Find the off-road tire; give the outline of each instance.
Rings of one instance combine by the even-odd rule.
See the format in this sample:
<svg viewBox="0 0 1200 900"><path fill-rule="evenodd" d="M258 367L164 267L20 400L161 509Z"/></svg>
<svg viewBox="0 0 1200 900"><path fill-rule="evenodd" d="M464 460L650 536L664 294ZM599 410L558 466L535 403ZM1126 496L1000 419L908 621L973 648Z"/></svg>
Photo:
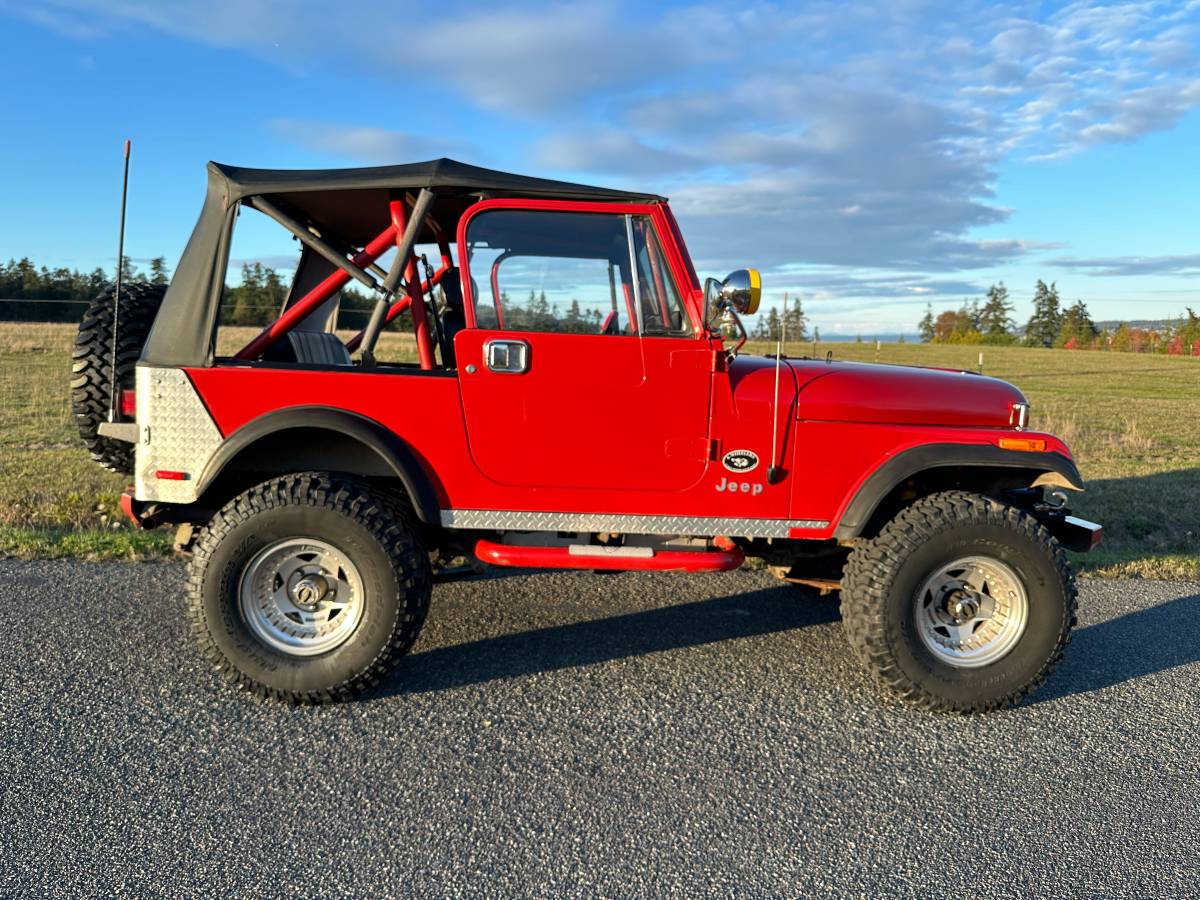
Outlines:
<svg viewBox="0 0 1200 900"><path fill-rule="evenodd" d="M71 389L72 411L82 439L93 459L105 468L123 474L132 474L134 467L134 445L98 435L99 425L108 419L112 400L113 318L117 306L115 286L110 286L90 302L80 324L74 345ZM132 389L135 368L166 290L166 286L146 283L122 284L116 344L117 389Z"/></svg>
<svg viewBox="0 0 1200 900"><path fill-rule="evenodd" d="M190 618L202 651L225 680L260 697L294 703L316 704L347 699L378 682L415 643L427 613L431 592L431 575L427 555L419 549L410 530L360 482L347 477L311 472L277 477L244 491L219 510L197 538L189 565L187 597ZM264 548L289 537L319 538L337 546L360 571L364 585L364 606L361 621L345 642L320 655L299 657L272 648L257 637L240 611L238 595L245 566Z"/></svg>
<svg viewBox="0 0 1200 900"><path fill-rule="evenodd" d="M970 713L1013 705L1041 685L1059 662L1076 621L1077 591L1072 573L1060 544L1035 518L1020 509L977 494L951 491L925 497L897 515L875 538L857 545L846 564L841 595L842 619L852 648L878 683L901 700L924 709ZM1028 596L1028 620L1018 642L1001 658L979 668L958 668L937 658L924 644L916 631L915 597L926 577L940 566L972 553L1003 561L1020 579Z"/></svg>

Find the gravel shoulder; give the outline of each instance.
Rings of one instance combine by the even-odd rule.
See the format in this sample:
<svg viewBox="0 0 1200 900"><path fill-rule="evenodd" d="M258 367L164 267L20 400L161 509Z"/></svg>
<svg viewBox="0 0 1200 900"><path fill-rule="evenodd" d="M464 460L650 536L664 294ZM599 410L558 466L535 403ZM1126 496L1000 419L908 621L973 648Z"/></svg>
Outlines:
<svg viewBox="0 0 1200 900"><path fill-rule="evenodd" d="M1016 710L975 717L934 716L897 707L877 693L849 654L834 604L754 572L701 576L522 574L437 587L425 634L392 680L361 701L318 709L280 707L234 693L207 671L186 630L178 565L0 561L0 607L9 622L1 640L0 895L138 894L496 896L963 895L1196 896L1200 813L1200 582L1082 581L1080 628L1062 666L1035 698Z"/></svg>

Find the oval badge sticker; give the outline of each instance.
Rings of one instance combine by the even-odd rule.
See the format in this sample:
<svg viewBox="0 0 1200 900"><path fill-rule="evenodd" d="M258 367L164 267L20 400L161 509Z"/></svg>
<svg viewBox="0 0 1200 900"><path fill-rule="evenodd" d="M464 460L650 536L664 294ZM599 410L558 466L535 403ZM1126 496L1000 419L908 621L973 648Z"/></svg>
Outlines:
<svg viewBox="0 0 1200 900"><path fill-rule="evenodd" d="M759 463L759 458L754 452L749 450L740 449L727 452L722 459L722 464L729 471L741 473L749 472L757 467Z"/></svg>

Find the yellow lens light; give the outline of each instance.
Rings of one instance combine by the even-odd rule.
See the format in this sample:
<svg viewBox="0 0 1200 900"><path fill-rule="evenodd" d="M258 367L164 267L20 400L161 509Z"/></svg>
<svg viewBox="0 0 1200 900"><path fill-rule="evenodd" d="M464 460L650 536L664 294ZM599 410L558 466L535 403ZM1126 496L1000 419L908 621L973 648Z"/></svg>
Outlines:
<svg viewBox="0 0 1200 900"><path fill-rule="evenodd" d="M747 305L746 314L751 315L757 312L760 304L762 290L761 285L761 275L757 269L749 269L750 291L750 299Z"/></svg>
<svg viewBox="0 0 1200 900"><path fill-rule="evenodd" d="M1046 439L1032 438L1026 438L1005 437L998 439L998 444L1001 449L1031 452L1045 452L1047 444Z"/></svg>

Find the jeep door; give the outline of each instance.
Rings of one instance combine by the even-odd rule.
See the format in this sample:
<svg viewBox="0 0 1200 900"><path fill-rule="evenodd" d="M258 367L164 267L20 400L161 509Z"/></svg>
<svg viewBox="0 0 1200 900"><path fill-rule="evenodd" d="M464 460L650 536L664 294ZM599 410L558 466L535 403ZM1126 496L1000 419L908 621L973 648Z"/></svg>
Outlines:
<svg viewBox="0 0 1200 900"><path fill-rule="evenodd" d="M653 208L633 207L611 212L611 205L485 201L463 217L458 240L468 327L454 339L470 453L479 471L495 482L512 486L677 491L693 486L706 470L713 352L697 331L659 237Z"/></svg>

